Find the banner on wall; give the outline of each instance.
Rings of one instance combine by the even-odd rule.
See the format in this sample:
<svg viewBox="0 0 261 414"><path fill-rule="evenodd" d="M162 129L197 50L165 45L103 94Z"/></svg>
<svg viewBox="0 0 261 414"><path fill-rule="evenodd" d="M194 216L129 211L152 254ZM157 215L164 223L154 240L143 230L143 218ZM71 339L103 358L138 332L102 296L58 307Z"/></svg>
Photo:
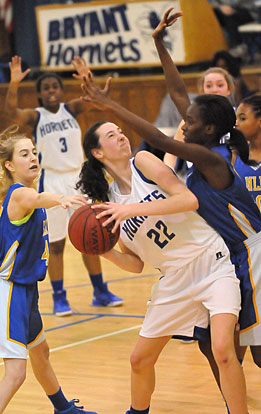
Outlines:
<svg viewBox="0 0 261 414"><path fill-rule="evenodd" d="M96 2L41 6L36 7L36 16L41 58L41 65L43 69L60 70L72 70L71 62L74 56L80 56L84 58L92 69L157 66L160 64L151 34L167 9L172 6L177 11L181 9L178 0L174 0L170 2L162 1L130 1L126 0L122 3L116 1L107 2L98 1ZM175 62L183 63L185 59L181 18L173 26L168 29L164 38L167 47Z"/></svg>

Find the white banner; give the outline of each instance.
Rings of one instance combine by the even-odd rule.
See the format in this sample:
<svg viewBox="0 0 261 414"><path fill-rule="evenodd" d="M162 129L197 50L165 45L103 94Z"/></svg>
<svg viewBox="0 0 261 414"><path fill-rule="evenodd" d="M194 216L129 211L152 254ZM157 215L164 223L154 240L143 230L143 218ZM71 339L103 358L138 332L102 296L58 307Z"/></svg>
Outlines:
<svg viewBox="0 0 261 414"><path fill-rule="evenodd" d="M73 3L75 4L40 6L36 7L36 12L39 42L41 55L41 64L43 69L72 70L71 62L75 55L85 58L92 69L157 66L160 64L151 34L166 10L172 6L176 12L180 10L179 0L174 0L170 2L162 1L126 1L122 3L116 1L106 2ZM181 18L173 26L168 29L164 38L167 47L175 62L180 63L185 62L185 57Z"/></svg>

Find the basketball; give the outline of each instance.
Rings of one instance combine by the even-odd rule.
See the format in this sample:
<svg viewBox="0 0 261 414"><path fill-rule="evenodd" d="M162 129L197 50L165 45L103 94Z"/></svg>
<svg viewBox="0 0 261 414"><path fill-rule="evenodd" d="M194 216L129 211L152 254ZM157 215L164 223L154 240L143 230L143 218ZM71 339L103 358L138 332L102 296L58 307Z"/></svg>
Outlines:
<svg viewBox="0 0 261 414"><path fill-rule="evenodd" d="M102 254L112 249L118 241L120 234L120 226L117 230L114 234L111 231L114 225L114 221L105 227L101 225L107 220L108 216L105 216L97 220L96 215L103 210L90 208L93 204L88 204L77 209L72 215L69 221L68 229L68 233L70 240L74 247L82 253L93 255L97 255Z"/></svg>

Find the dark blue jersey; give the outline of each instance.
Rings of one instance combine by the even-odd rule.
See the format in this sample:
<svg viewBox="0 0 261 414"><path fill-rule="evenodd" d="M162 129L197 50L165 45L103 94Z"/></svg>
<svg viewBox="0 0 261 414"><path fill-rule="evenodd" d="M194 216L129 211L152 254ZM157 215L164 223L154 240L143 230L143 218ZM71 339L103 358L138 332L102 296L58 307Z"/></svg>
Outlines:
<svg viewBox="0 0 261 414"><path fill-rule="evenodd" d="M198 212L223 238L230 249L233 250L239 248L246 239L261 231L261 216L259 211L250 194L244 185L241 178L234 172L234 180L232 184L229 188L222 190L217 190L210 186L200 172L192 166L187 176L187 187L197 196L199 203L199 207ZM229 165L231 165L231 153L225 144L215 147L211 149L220 153L226 160Z"/></svg>
<svg viewBox="0 0 261 414"><path fill-rule="evenodd" d="M231 261L235 266L236 274L240 281L241 293L242 298L241 307L239 318L241 333L247 336L244 341L244 345L257 345L256 341L252 339L254 329L259 329L259 323L261 310L260 303L260 283L261 277L259 261L260 253L261 231L261 215L259 210L251 195L245 186L242 179L234 170L231 164L231 154L227 146L224 144L211 149L217 151L224 157L231 169L234 175L234 179L232 185L228 188L224 190L217 190L210 186L200 172L193 167L189 171L187 177L187 187L197 196L199 203L198 213L222 236L230 251L231 255Z"/></svg>
<svg viewBox="0 0 261 414"><path fill-rule="evenodd" d="M9 189L0 210L0 277L20 284L32 284L45 278L48 263L49 253L49 245L47 221L46 213L45 209L40 208L33 211L21 220L14 222L10 222L7 212L7 209L11 194L16 189L23 186L19 184L14 184Z"/></svg>

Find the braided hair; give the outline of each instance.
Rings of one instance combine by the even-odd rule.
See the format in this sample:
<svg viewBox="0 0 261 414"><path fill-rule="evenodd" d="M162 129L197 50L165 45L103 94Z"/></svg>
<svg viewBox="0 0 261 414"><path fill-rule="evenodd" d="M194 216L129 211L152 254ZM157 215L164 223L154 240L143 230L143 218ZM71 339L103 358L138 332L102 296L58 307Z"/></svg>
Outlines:
<svg viewBox="0 0 261 414"><path fill-rule="evenodd" d="M219 145L221 137L229 133L230 137L225 141L231 151L235 150L244 163L253 165L253 161L249 161L249 147L244 135L242 132L235 128L236 120L236 115L234 109L226 97L215 95L204 94L196 97L194 101L198 106L201 118L205 125L215 125L215 136L216 144Z"/></svg>

